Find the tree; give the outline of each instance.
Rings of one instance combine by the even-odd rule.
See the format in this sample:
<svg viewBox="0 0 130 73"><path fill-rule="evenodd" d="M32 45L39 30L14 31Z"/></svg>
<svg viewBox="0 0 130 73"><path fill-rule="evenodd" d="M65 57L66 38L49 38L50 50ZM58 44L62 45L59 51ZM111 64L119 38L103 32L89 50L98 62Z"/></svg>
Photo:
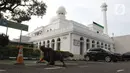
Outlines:
<svg viewBox="0 0 130 73"><path fill-rule="evenodd" d="M32 15L36 16L40 16L41 17L46 13L46 9L47 7L45 3L41 1L35 0L0 0L0 17L1 19L4 15L4 19L5 18L8 20L12 20L17 22L20 23L23 21L27 21L30 20Z"/></svg>
<svg viewBox="0 0 130 73"><path fill-rule="evenodd" d="M0 34L0 46L4 46L3 47L7 45L8 45L9 41L8 36L4 34Z"/></svg>

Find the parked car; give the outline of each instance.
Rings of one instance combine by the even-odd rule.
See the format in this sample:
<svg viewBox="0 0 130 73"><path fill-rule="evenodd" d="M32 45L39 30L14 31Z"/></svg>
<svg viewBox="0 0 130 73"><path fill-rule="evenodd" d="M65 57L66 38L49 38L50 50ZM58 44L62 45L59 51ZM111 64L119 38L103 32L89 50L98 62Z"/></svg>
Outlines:
<svg viewBox="0 0 130 73"><path fill-rule="evenodd" d="M122 59L125 61L130 61L130 52L127 52L122 54Z"/></svg>
<svg viewBox="0 0 130 73"><path fill-rule="evenodd" d="M112 52L106 49L102 48L93 48L95 49L90 49L86 51L88 52L84 55L84 59L85 57L86 61L93 60L95 61L100 60L105 60L106 62L110 62L111 61L116 62L120 60L122 60L122 58L121 54L115 53Z"/></svg>

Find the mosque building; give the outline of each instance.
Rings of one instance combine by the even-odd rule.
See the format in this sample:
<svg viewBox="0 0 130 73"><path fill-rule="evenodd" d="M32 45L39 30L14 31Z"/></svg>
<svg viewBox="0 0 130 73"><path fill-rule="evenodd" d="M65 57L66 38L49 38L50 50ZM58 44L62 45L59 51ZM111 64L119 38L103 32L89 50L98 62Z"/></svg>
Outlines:
<svg viewBox="0 0 130 73"><path fill-rule="evenodd" d="M28 34L29 38L30 36L29 42L31 42L36 45L37 48L39 48L39 46L44 45L47 47L50 47L55 50L68 51L76 55L84 55L88 49L95 48L99 47L107 49L111 51L115 51L113 38L109 37L107 27L107 20L106 15L107 7L106 3L103 3L101 7L101 8L103 15L103 26L95 22L86 26L82 24L72 20L67 20L66 17L67 12L65 8L63 6L59 7L57 11L56 12L57 16L56 16L51 19L49 24L45 26L42 26L37 28L33 31Z"/></svg>

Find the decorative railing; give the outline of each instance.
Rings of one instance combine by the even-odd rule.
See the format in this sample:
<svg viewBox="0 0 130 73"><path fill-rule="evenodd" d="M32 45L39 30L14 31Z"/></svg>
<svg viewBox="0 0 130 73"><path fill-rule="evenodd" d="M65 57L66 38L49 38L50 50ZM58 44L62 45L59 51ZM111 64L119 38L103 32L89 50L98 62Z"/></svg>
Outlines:
<svg viewBox="0 0 130 73"><path fill-rule="evenodd" d="M93 37L91 38L96 38L100 40L109 42L113 42L109 36L105 34L101 33L97 33L93 31L90 29L88 28L90 27L85 26L87 27L84 27L76 24L72 24L74 25L73 28L75 30L79 32L81 32L86 35Z"/></svg>
<svg viewBox="0 0 130 73"><path fill-rule="evenodd" d="M44 32L40 35L39 36L35 36L31 37L30 41L41 40L43 38L44 38L56 35L61 34L67 32L73 31L73 27L72 26L70 27L60 29L56 29L52 31L48 32Z"/></svg>
<svg viewBox="0 0 130 73"><path fill-rule="evenodd" d="M38 36L35 36L31 37L30 41L37 41L47 37L53 36L67 32L76 31L84 34L93 38L94 38L104 41L108 42L112 42L111 38L107 35L99 33L97 33L93 31L88 27L83 25L81 25L75 22L71 22L69 27L58 29L52 30L54 31L46 32L42 32L42 34Z"/></svg>

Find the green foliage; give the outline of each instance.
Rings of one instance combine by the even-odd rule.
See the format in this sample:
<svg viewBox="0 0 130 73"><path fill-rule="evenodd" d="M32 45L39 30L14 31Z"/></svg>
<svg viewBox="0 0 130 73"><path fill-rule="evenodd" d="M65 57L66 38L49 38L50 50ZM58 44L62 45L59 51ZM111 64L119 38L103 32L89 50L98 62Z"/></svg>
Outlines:
<svg viewBox="0 0 130 73"><path fill-rule="evenodd" d="M10 46L4 47L0 46L0 59L1 57L1 56L8 57L8 58L11 57L17 57L18 56L18 52L19 50L15 47L17 46ZM40 50L34 50L30 48L25 48L27 47L23 48L23 55L24 57L33 58L39 58L40 56Z"/></svg>
<svg viewBox="0 0 130 73"><path fill-rule="evenodd" d="M10 19L15 21L19 23L22 23L20 22L25 21L30 20L32 15L37 16L41 16L42 17L46 12L46 8L47 8L46 4L42 1L34 0L0 0L0 12L2 12L4 14L4 13L8 13L8 15L4 15L6 18L6 19ZM1 19L3 15L1 14L0 13L0 17Z"/></svg>
<svg viewBox="0 0 130 73"><path fill-rule="evenodd" d="M3 47L7 45L8 45L9 41L8 35L7 37L5 34L0 34L0 46L4 46Z"/></svg>
<svg viewBox="0 0 130 73"><path fill-rule="evenodd" d="M17 57L18 53L18 49L14 46L10 47L8 47L8 49L9 53L8 53L10 57Z"/></svg>
<svg viewBox="0 0 130 73"><path fill-rule="evenodd" d="M32 54L32 56L36 57L40 57L40 50L34 50Z"/></svg>
<svg viewBox="0 0 130 73"><path fill-rule="evenodd" d="M3 54L7 56L9 52L8 47L4 47L0 46L0 55Z"/></svg>

